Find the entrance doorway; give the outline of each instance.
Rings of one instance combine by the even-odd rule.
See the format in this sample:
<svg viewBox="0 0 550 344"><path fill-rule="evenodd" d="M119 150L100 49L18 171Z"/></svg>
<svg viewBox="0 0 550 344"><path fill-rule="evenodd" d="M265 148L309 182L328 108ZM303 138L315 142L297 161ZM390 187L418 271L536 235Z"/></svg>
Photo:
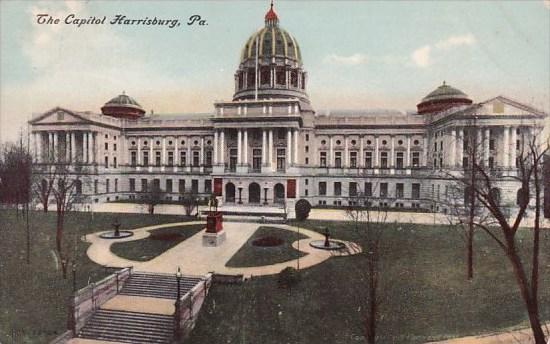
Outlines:
<svg viewBox="0 0 550 344"><path fill-rule="evenodd" d="M227 202L234 203L235 201L235 185L232 183L227 183L225 189L225 201Z"/></svg>
<svg viewBox="0 0 550 344"><path fill-rule="evenodd" d="M285 189L283 184L279 183L276 183L274 187L274 203L280 203L280 204L284 203L285 197Z"/></svg>
<svg viewBox="0 0 550 344"><path fill-rule="evenodd" d="M261 189L258 183L251 183L249 186L248 193L249 191L249 203L260 203L261 193Z"/></svg>

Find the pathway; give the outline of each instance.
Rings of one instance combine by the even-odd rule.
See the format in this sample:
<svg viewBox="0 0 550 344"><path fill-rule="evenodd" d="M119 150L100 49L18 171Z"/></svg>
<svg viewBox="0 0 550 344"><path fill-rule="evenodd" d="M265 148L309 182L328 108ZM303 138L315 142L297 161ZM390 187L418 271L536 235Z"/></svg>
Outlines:
<svg viewBox="0 0 550 344"><path fill-rule="evenodd" d="M498 333L465 337L435 342L430 342L425 344L520 344L518 343L527 344L532 343L532 334L531 329L526 328L507 331L505 331ZM550 323L547 323L545 332L550 335Z"/></svg>
<svg viewBox="0 0 550 344"><path fill-rule="evenodd" d="M180 266L184 274L193 275L204 275L211 271L222 274L242 274L246 277L262 275L276 274L289 265L295 267L299 264L297 259L271 265L252 267L235 268L224 266L230 259L247 241L260 225L256 223L245 223L227 222L223 224L226 232L226 241L218 247L203 247L202 242L203 230L149 261L143 262L134 261L122 258L111 252L110 247L114 242L122 242L139 240L149 236L149 231L159 228L204 223L199 221L174 223L144 227L133 230L135 236L115 240L103 239L98 236L103 232L86 235L85 240L91 243L87 253L91 260L99 264L114 267L124 267L133 266L136 271L159 273L174 273ZM316 232L309 230L286 225L268 225L270 226L297 232L308 237L292 244L296 249L309 254L299 259L300 268L306 268L320 263L336 254L333 252L315 249L309 246L309 242L313 240L324 240L324 236ZM360 252L361 248L352 243L345 242L351 254Z"/></svg>

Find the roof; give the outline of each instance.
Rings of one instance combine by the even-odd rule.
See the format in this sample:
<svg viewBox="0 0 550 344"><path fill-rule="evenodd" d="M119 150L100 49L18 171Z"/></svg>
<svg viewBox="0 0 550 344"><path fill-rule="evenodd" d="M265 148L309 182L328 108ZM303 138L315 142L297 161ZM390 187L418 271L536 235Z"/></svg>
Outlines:
<svg viewBox="0 0 550 344"><path fill-rule="evenodd" d="M423 98L422 102L438 100L445 99L468 99L468 97L465 93L460 90L450 86L443 82L443 84Z"/></svg>
<svg viewBox="0 0 550 344"><path fill-rule="evenodd" d="M140 109L143 109L139 103L135 100L123 92L122 94L108 101L105 105L108 106L127 106L136 107Z"/></svg>

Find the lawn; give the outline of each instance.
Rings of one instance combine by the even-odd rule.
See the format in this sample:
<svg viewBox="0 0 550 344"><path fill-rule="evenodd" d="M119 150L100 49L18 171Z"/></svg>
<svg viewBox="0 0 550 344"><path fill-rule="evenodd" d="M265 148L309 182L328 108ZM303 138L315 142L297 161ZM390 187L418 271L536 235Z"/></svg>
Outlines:
<svg viewBox="0 0 550 344"><path fill-rule="evenodd" d="M307 238L307 236L291 231L279 228L266 226L260 226L249 239L232 257L225 265L229 267L245 267L269 265L292 260L307 254L294 249L291 245L294 241ZM273 238L282 240L282 244L271 247L263 247L254 245L254 241L263 238Z"/></svg>
<svg viewBox="0 0 550 344"><path fill-rule="evenodd" d="M388 226L383 236L383 255L381 265L380 295L381 301L377 343L424 343L429 341L493 331L528 322L512 273L504 256L489 237L478 232L475 239L475 276L472 282L465 281L464 243L460 234L446 226L402 225L396 228ZM301 271L302 281L290 291L277 288L277 276L256 277L240 285L215 285L201 311L197 326L186 343L196 344L209 343L261 343L265 344L296 343L364 343L364 314L363 299L365 292L363 255L333 258L314 267ZM542 234L540 297L540 309L543 319L550 320L550 231ZM359 242L363 241L348 224L332 222L329 228L334 238ZM530 242L531 233L525 230L518 233L520 239L519 246L524 250ZM314 230L327 223L308 221L299 225Z"/></svg>
<svg viewBox="0 0 550 344"><path fill-rule="evenodd" d="M110 250L117 255L123 258L136 261L147 261L152 259L183 241L199 232L205 228L205 224L196 224L191 225L168 227L152 230L150 232L150 236L141 240L113 243Z"/></svg>
<svg viewBox="0 0 550 344"><path fill-rule="evenodd" d="M31 235L31 249L30 264L26 264L26 235L24 218L17 218L14 211L0 210L0 343L46 343L65 330L67 321L67 301L72 292L73 286L72 271L67 279L63 279L60 271L56 269L54 256L55 244L55 212L32 212L30 217ZM66 216L64 241L74 248L75 236L98 231L112 229L112 224L117 217L121 225L121 229L130 229L149 225L184 221L182 216L95 213L92 220L90 213L71 213ZM77 240L77 256L76 281L78 289L84 286L90 281L94 282L109 274L108 270L90 261L85 254L88 244Z"/></svg>

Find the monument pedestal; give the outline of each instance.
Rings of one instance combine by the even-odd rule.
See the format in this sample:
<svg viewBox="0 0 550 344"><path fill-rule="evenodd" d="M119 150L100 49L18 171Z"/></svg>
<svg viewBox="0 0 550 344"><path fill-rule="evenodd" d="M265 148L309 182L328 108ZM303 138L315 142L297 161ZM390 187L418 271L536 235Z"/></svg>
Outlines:
<svg viewBox="0 0 550 344"><path fill-rule="evenodd" d="M206 231L203 235L203 239L202 240L203 246L211 247L215 247L221 245L225 241L226 237L225 231L223 231L223 218L221 212L210 212L207 216L207 222Z"/></svg>

